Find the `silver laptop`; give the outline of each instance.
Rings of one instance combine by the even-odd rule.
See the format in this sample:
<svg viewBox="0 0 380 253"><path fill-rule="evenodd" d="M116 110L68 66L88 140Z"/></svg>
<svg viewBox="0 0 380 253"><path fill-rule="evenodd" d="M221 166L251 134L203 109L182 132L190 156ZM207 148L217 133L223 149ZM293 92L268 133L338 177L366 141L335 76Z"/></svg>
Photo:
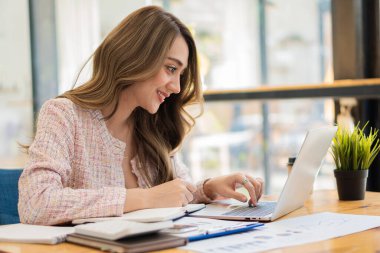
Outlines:
<svg viewBox="0 0 380 253"><path fill-rule="evenodd" d="M204 209L190 214L190 216L232 220L246 220L273 221L303 206L313 188L314 181L318 173L324 158L335 134L337 127L324 127L315 129L308 131L299 153L279 198L277 202L271 202L259 201L258 206L254 207L250 207L245 203L234 200L220 201L209 204Z"/></svg>

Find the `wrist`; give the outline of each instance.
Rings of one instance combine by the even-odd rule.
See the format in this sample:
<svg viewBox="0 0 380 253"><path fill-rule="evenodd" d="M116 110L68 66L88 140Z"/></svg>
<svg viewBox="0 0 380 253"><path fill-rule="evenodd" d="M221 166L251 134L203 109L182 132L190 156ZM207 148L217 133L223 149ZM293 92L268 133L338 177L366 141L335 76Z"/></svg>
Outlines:
<svg viewBox="0 0 380 253"><path fill-rule="evenodd" d="M127 193L124 208L124 212L129 212L137 210L149 208L149 202L150 204L149 198L149 194L148 189L134 188L136 189L127 189Z"/></svg>
<svg viewBox="0 0 380 253"><path fill-rule="evenodd" d="M208 199L213 200L217 197L217 193L216 195L213 189L212 179L206 179L203 185L203 191L205 195Z"/></svg>

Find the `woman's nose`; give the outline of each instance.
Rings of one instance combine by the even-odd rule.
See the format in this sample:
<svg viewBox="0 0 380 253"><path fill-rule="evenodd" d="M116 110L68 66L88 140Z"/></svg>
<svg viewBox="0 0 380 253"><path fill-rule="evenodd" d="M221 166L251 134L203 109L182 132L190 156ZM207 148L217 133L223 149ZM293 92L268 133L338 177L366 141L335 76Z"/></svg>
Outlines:
<svg viewBox="0 0 380 253"><path fill-rule="evenodd" d="M170 81L169 88L171 92L176 94L180 93L181 89L180 84L180 77L173 79L171 83Z"/></svg>

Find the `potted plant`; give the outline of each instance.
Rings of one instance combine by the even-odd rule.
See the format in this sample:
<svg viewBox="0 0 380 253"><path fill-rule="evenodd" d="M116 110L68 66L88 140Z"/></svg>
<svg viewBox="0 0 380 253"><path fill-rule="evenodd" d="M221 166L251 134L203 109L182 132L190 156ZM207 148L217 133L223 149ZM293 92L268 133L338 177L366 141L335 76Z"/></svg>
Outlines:
<svg viewBox="0 0 380 253"><path fill-rule="evenodd" d="M379 140L377 137L378 129L373 129L371 128L367 136L364 131L368 123L368 122L361 128L359 127L359 123L354 127L353 132L339 126L335 136L333 139L332 147L331 151L336 167L334 174L336 178L338 194L340 200L362 200L365 196L366 183L368 175L368 169L380 151L380 145Z"/></svg>

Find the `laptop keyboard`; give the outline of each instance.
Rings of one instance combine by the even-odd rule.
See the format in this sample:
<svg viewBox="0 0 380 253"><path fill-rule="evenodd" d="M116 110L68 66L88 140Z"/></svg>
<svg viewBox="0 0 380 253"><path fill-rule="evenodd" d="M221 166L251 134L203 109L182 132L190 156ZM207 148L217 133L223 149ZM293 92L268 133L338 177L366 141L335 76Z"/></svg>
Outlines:
<svg viewBox="0 0 380 253"><path fill-rule="evenodd" d="M246 206L238 207L232 210L222 214L222 215L231 216L253 217L255 217L264 216L272 213L273 212L276 205L276 202L259 202L257 206L255 207L250 207Z"/></svg>

